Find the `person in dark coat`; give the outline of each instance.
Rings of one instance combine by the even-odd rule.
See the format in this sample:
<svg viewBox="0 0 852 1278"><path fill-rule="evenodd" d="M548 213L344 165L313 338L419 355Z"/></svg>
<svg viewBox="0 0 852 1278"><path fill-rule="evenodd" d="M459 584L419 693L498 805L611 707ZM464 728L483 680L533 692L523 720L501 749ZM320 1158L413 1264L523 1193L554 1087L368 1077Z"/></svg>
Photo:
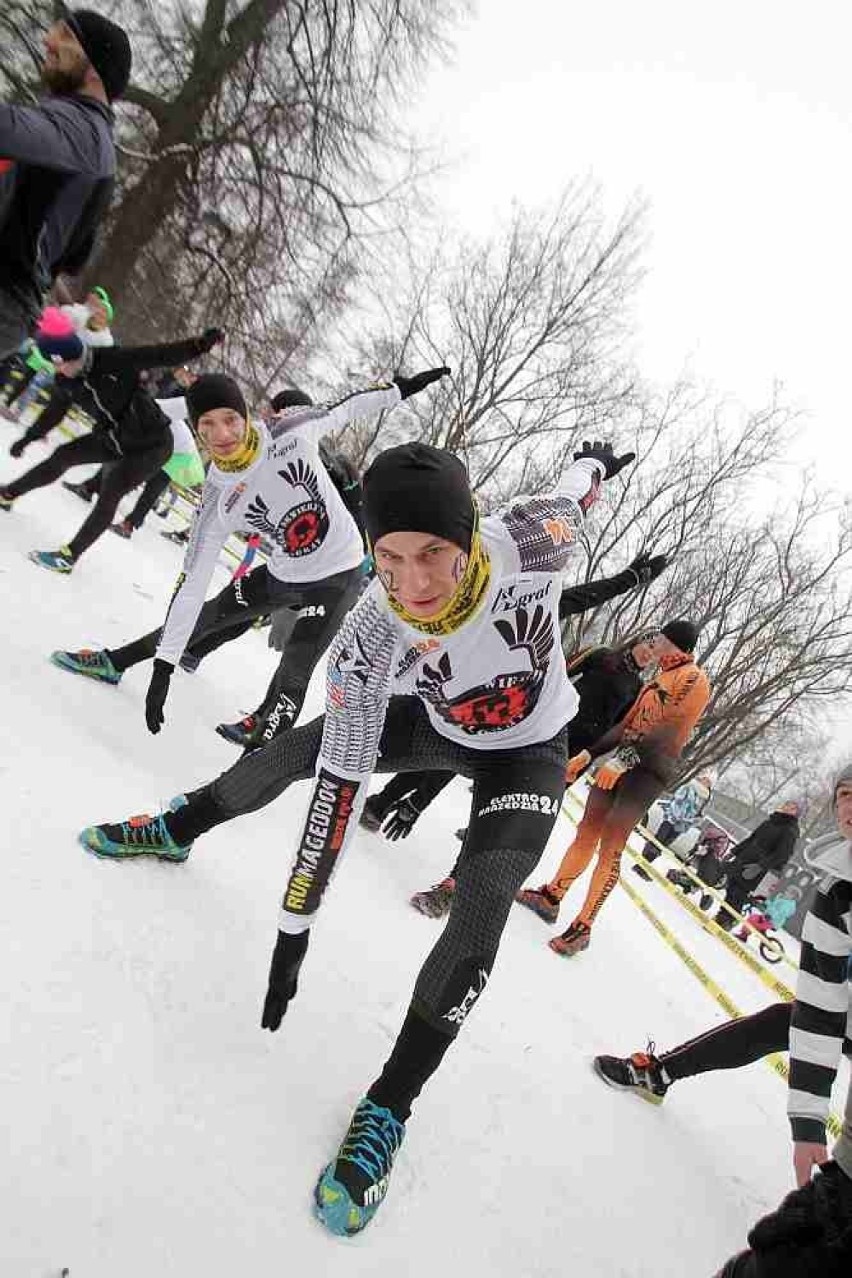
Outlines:
<svg viewBox="0 0 852 1278"><path fill-rule="evenodd" d="M747 898L767 872L779 874L792 855L800 836L799 820L802 805L795 801L789 801L776 810L737 846L734 857L729 866L725 902L713 920L728 932L734 926L735 916L724 907L729 906L739 914Z"/></svg>

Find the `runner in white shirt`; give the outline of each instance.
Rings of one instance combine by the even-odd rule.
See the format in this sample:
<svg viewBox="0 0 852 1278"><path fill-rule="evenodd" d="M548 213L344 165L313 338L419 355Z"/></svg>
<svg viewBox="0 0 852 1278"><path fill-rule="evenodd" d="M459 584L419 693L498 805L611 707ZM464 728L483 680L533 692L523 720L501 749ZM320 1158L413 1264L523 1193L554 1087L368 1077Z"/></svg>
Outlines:
<svg viewBox="0 0 852 1278"><path fill-rule="evenodd" d="M359 593L363 544L360 531L319 458L318 443L323 436L359 418L375 416L444 375L445 369L434 369L347 397L332 406L298 406L284 411L269 427L250 418L240 389L230 377L208 374L200 377L185 393L190 419L212 458L184 564L163 626L122 647L103 651L55 652L51 659L63 668L116 685L129 667L154 657L154 669L146 701L146 721L151 733L160 731L170 677L185 651L214 632L232 629L235 622L290 605L304 612L303 668L293 672L293 684L282 689L292 702L292 722L297 717L311 672ZM235 582L205 604L205 596L221 550L230 533L237 531L262 533L274 548L267 562Z"/></svg>
<svg viewBox="0 0 852 1278"><path fill-rule="evenodd" d="M386 1195L392 1165L414 1100L435 1070L486 985L514 896L540 859L563 799L569 723L578 703L561 652L558 618L562 571L573 551L587 510L597 497L601 481L618 473L634 456L616 457L610 445L584 444L556 494L517 502L503 514L479 522L464 467L451 453L416 443L381 453L364 476L366 523L379 577L347 617L329 655L325 716L272 742L184 799L178 811L85 829L80 840L99 856L120 857L148 854L175 861L186 860L193 840L216 825L271 802L294 781L316 776L313 792L282 905L261 1025L276 1031L297 988L298 974L323 894L356 828L372 771L456 770L475 781L471 818L447 925L421 970L401 1033L381 1074L358 1105L343 1143L315 1186L315 1212L334 1233L356 1233L368 1223Z"/></svg>

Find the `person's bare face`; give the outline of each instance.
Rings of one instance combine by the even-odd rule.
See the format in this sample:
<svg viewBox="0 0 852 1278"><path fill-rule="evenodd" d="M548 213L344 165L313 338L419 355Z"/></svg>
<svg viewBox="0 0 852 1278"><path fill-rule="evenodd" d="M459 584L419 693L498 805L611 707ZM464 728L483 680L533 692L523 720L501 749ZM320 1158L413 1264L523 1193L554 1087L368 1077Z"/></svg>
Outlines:
<svg viewBox="0 0 852 1278"><path fill-rule="evenodd" d="M204 413L197 421L197 432L202 441L214 456L223 459L232 457L240 450L246 438L247 426L246 420L234 410L229 408L217 408Z"/></svg>
<svg viewBox="0 0 852 1278"><path fill-rule="evenodd" d="M835 801L835 811L838 828L841 834L848 839L852 841L852 782L843 781L838 788Z"/></svg>
<svg viewBox="0 0 852 1278"><path fill-rule="evenodd" d="M468 555L460 546L431 534L403 531L385 534L377 540L374 547L376 571L387 592L413 616L425 619L436 615L448 604L455 592L467 566Z"/></svg>
<svg viewBox="0 0 852 1278"><path fill-rule="evenodd" d="M84 86L90 66L89 60L69 25L63 21L58 21L49 28L44 38L45 58L41 72L42 81L53 94L69 94L77 92Z"/></svg>

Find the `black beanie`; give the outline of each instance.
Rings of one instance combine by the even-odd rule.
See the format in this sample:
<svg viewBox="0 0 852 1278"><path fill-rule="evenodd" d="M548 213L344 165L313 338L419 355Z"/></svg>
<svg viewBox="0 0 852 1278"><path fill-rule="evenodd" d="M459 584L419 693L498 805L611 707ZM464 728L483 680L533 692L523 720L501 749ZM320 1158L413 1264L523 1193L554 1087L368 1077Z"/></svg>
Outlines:
<svg viewBox="0 0 852 1278"><path fill-rule="evenodd" d="M313 402L310 396L296 387L278 392L270 401L271 407L276 413L290 407L305 406L313 406Z"/></svg>
<svg viewBox="0 0 852 1278"><path fill-rule="evenodd" d="M662 627L660 633L679 649L683 652L690 654L694 651L700 632L696 625L686 620L673 620Z"/></svg>
<svg viewBox="0 0 852 1278"><path fill-rule="evenodd" d="M203 374L186 390L185 397L189 419L192 426L196 427L200 417L207 412L221 408L230 408L245 418L249 416L242 392L234 379L222 374Z"/></svg>
<svg viewBox="0 0 852 1278"><path fill-rule="evenodd" d="M377 456L363 477L364 507L367 532L372 546L384 534L401 531L429 533L459 545L466 551L470 550L475 521L475 509L466 469L458 457L446 450L415 442L392 447Z"/></svg>
<svg viewBox="0 0 852 1278"><path fill-rule="evenodd" d="M110 101L122 96L126 89L131 74L132 54L129 38L123 28L101 14L85 9L71 10L60 4L59 11L61 19L70 27L102 82L107 96Z"/></svg>

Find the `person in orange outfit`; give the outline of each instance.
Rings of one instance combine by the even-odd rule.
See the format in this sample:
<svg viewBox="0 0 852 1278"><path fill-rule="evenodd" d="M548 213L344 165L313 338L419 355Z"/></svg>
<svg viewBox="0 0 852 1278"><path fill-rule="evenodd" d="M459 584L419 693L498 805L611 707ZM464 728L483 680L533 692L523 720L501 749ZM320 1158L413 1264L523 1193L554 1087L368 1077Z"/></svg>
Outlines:
<svg viewBox="0 0 852 1278"><path fill-rule="evenodd" d="M569 956L588 948L593 922L618 880L621 854L630 833L648 807L671 783L677 761L710 699L709 679L695 661L694 651L699 629L690 621L676 620L664 625L654 641L659 667L656 677L645 687L621 723L595 743L594 757L616 748L615 752L597 771L577 833L553 880L540 888L521 890L516 899L547 922L556 922L561 901L572 884L583 874L597 850L599 856L583 906L567 930L548 944L558 954ZM570 785L592 761L593 752L586 750L570 758L567 776Z"/></svg>

